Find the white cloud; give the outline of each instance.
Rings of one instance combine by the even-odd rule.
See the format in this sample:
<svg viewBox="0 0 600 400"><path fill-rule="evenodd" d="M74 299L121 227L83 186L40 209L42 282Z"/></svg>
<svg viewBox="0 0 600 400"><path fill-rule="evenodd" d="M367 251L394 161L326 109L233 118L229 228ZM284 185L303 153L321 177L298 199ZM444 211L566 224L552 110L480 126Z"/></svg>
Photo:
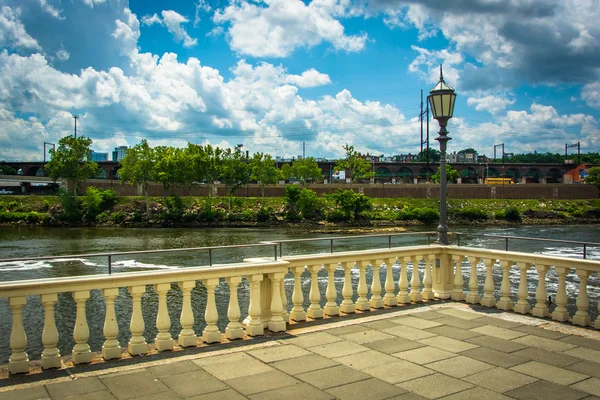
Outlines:
<svg viewBox="0 0 600 400"><path fill-rule="evenodd" d="M352 52L361 51L365 46L368 37L366 33L358 35L346 35L342 24L334 17L337 9L326 2L314 2L307 5L300 0L272 0L266 3L266 7L242 0L214 13L213 20L216 24L230 24L227 31L230 47L238 53L250 55L256 57L286 57L298 48L304 47L309 48L316 46L324 42L328 42L337 50Z"/></svg>
<svg viewBox="0 0 600 400"><path fill-rule="evenodd" d="M67 51L63 48L62 48L56 52L56 58L61 61L67 61L70 57L70 55L68 51Z"/></svg>
<svg viewBox="0 0 600 400"><path fill-rule="evenodd" d="M443 73L447 82L452 82L453 87L460 87L460 73L456 66L462 64L464 60L462 54L458 52L453 52L447 49L436 51L429 50L413 45L410 48L418 52L418 56L413 60L409 66L409 71L415 73L428 83L435 83L439 81L440 73L439 65L442 64L444 65Z"/></svg>
<svg viewBox="0 0 600 400"><path fill-rule="evenodd" d="M48 3L48 0L39 0L40 4L40 5L44 11L53 17L60 20L64 20L65 19L61 14L62 10L60 10Z"/></svg>
<svg viewBox="0 0 600 400"><path fill-rule="evenodd" d="M516 100L512 99L512 100L502 96L486 95L488 96L476 97L469 97L466 103L470 106L474 106L477 111L485 111L489 112L493 115L500 113L505 111L508 106L514 104Z"/></svg>
<svg viewBox="0 0 600 400"><path fill-rule="evenodd" d="M212 9L210 5L208 4L206 0L198 0L198 1L195 6L195 12L194 25L193 23L194 28L198 27L199 24L201 20L200 14L203 13L207 13L211 11Z"/></svg>
<svg viewBox="0 0 600 400"><path fill-rule="evenodd" d="M7 6L3 6L0 11L0 47L19 48L34 50L41 50L41 48L36 40L27 33L24 26L20 20L20 16L21 12L20 8L11 8Z"/></svg>
<svg viewBox="0 0 600 400"><path fill-rule="evenodd" d="M317 71L313 68L309 70L305 71L300 75L288 75L286 80L290 83L299 87L313 87L325 85L331 83L330 77L326 74L321 73Z"/></svg>
<svg viewBox="0 0 600 400"><path fill-rule="evenodd" d="M142 17L142 24L149 26L156 24L162 25L162 19L155 13L151 16L145 15L147 16Z"/></svg>
<svg viewBox="0 0 600 400"><path fill-rule="evenodd" d="M168 31L171 33L178 42L183 42L183 47L194 47L197 43L197 39L191 38L187 32L181 25L189 22L188 19L176 12L171 10L162 10L162 20L156 13L151 16L146 16L142 17L142 23L149 26L157 24L166 26Z"/></svg>
<svg viewBox="0 0 600 400"><path fill-rule="evenodd" d="M93 9L95 5L103 4L106 3L106 0L83 0L83 3L89 7Z"/></svg>
<svg viewBox="0 0 600 400"><path fill-rule="evenodd" d="M583 86L581 93L582 99L591 107L598 109L600 109L600 80L595 82L589 83Z"/></svg>
<svg viewBox="0 0 600 400"><path fill-rule="evenodd" d="M112 35L116 39L121 41L120 51L122 55L129 56L137 52L137 42L140 36L140 29L139 22L136 15L132 13L130 9L126 8L124 11L125 23L119 19L115 20L116 27Z"/></svg>

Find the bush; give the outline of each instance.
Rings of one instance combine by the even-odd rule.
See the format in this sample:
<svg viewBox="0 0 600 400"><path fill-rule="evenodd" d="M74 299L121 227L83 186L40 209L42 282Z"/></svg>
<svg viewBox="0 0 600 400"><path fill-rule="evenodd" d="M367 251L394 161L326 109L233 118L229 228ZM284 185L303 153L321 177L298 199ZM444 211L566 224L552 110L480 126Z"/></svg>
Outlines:
<svg viewBox="0 0 600 400"><path fill-rule="evenodd" d="M516 206L507 206L504 211L504 218L508 221L516 222L521 221L521 214L519 210Z"/></svg>
<svg viewBox="0 0 600 400"><path fill-rule="evenodd" d="M104 211L97 215L95 219L97 223L104 223L108 222L110 217L108 213L109 212Z"/></svg>
<svg viewBox="0 0 600 400"><path fill-rule="evenodd" d="M371 200L366 196L353 192L355 191L344 189L339 189L326 197L334 201L336 205L342 212L345 218L349 220L357 219L361 212L371 209Z"/></svg>
<svg viewBox="0 0 600 400"><path fill-rule="evenodd" d="M177 195L173 194L166 199L166 207L167 211L165 216L167 220L174 221L176 222L181 220L184 214L185 210L185 206L181 198Z"/></svg>
<svg viewBox="0 0 600 400"><path fill-rule="evenodd" d="M44 213L32 212L14 212L10 211L2 212L0 210L0 222L17 222L38 223L42 223L46 221L48 217L48 215Z"/></svg>
<svg viewBox="0 0 600 400"><path fill-rule="evenodd" d="M82 217L82 212L79 201L75 195L71 193L64 190L60 190L59 193L60 204L62 205L62 213L58 214L58 219L60 220L73 222L80 221Z"/></svg>
<svg viewBox="0 0 600 400"><path fill-rule="evenodd" d="M295 185L286 186L285 200L286 202L286 208L295 210L297 208L297 204L300 196L300 188Z"/></svg>
<svg viewBox="0 0 600 400"><path fill-rule="evenodd" d="M418 208L414 210L415 219L416 219L423 222L428 223L435 221L438 221L440 217L439 212L438 210L430 208Z"/></svg>
<svg viewBox="0 0 600 400"><path fill-rule="evenodd" d="M258 222L265 222L270 220L271 219L271 215L273 211L271 207L267 208L263 208L261 207L257 213L256 218Z"/></svg>
<svg viewBox="0 0 600 400"><path fill-rule="evenodd" d="M337 222L344 221L346 218L344 214L341 210L336 209L328 211L325 215L325 219L330 222Z"/></svg>
<svg viewBox="0 0 600 400"><path fill-rule="evenodd" d="M484 220L488 219L488 215L486 211L482 209L472 207L460 209L456 211L456 216L459 218L471 220Z"/></svg>
<svg viewBox="0 0 600 400"><path fill-rule="evenodd" d="M121 224L125 221L126 215L123 211L118 211L111 214L110 219L113 223L117 224Z"/></svg>
<svg viewBox="0 0 600 400"><path fill-rule="evenodd" d="M321 215L322 203L321 199L319 199L315 191L308 189L301 189L297 201L297 206L303 218L308 219L315 219L320 218Z"/></svg>
<svg viewBox="0 0 600 400"><path fill-rule="evenodd" d="M91 186L86 189L86 193L82 203L85 210L85 220L92 221L96 220L97 215L104 211L108 210L117 202L116 193L110 189L106 190L100 189Z"/></svg>
<svg viewBox="0 0 600 400"><path fill-rule="evenodd" d="M285 220L290 221L292 222L301 220L301 218L297 211L295 210L290 209L285 212Z"/></svg>

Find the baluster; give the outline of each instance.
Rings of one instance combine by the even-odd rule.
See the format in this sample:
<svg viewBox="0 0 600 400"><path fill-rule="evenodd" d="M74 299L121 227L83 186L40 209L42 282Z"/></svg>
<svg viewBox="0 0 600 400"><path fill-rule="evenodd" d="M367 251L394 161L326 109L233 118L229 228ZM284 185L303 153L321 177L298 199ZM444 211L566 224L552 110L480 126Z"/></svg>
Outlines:
<svg viewBox="0 0 600 400"><path fill-rule="evenodd" d="M495 260L489 259L487 258L482 260L486 267L486 276L484 286L484 295L481 301L481 305L487 307L492 307L496 304L496 300L494 296L494 286L493 277L492 272L493 274L493 268Z"/></svg>
<svg viewBox="0 0 600 400"><path fill-rule="evenodd" d="M422 301L422 297L420 292L421 280L420 281L418 266L419 268L419 260L416 259L416 256L411 256L411 262L413 266L413 270L411 280L410 282L411 284L410 301L416 303Z"/></svg>
<svg viewBox="0 0 600 400"><path fill-rule="evenodd" d="M344 282L342 290L342 294L344 298L340 306L340 311L347 314L355 312L355 306L352 300L353 292L351 281L351 271L355 263L345 262L342 265L345 271L344 278Z"/></svg>
<svg viewBox="0 0 600 400"><path fill-rule="evenodd" d="M599 300L597 305L598 311L598 316L595 321L594 324L594 328L596 329L600 329L600 302ZM597 278L599 274L600 273L597 273Z"/></svg>
<svg viewBox="0 0 600 400"><path fill-rule="evenodd" d="M542 317L546 317L550 315L549 310L546 301L547 301L546 290L546 274L550 267L544 265L536 264L535 267L538 272L538 286L536 290L536 304L531 312L533 316ZM565 293L565 306L566 304L566 291Z"/></svg>
<svg viewBox="0 0 600 400"><path fill-rule="evenodd" d="M115 298L118 296L119 290L118 288L110 288L108 289L103 289L102 293L105 299L106 307L106 312L103 333L106 339L102 347L102 355L105 360L119 358L121 357L121 348L117 338L119 330L115 310Z"/></svg>
<svg viewBox="0 0 600 400"><path fill-rule="evenodd" d="M248 278L250 282L250 301L248 314L248 323L245 329L247 335L252 336L259 336L264 334L264 328L261 319L261 311L260 288L260 283L263 279L263 274L249 276Z"/></svg>
<svg viewBox="0 0 600 400"><path fill-rule="evenodd" d="M271 289L272 295L270 307L271 314L271 318L268 324L268 329L274 332L280 332L286 330L286 324L282 316L283 312L283 305L281 301L281 281L284 277L284 273L270 273L269 277L271 281Z"/></svg>
<svg viewBox="0 0 600 400"><path fill-rule="evenodd" d="M466 302L470 304L478 304L481 300L480 296L478 292L478 285L477 266L481 259L478 257L469 257L469 261L471 266L470 278L469 279L469 291L466 297Z"/></svg>
<svg viewBox="0 0 600 400"><path fill-rule="evenodd" d="M205 313L205 318L206 326L202 335L202 341L206 343L215 343L221 341L221 333L217 327L218 317L218 312L216 306L215 293L215 289L219 282L219 278L213 278L204 280L202 280L207 290L207 301Z"/></svg>
<svg viewBox="0 0 600 400"><path fill-rule="evenodd" d="M9 305L12 311L12 327L9 344L12 352L9 361L9 370L10 374L25 373L29 373L29 361L27 353L25 351L27 344L27 339L23 324L22 311L26 303L26 296L21 296L19 297L13 297L9 298Z"/></svg>
<svg viewBox="0 0 600 400"><path fill-rule="evenodd" d="M526 314L530 312L530 307L527 299L529 295L527 283L527 271L531 267L531 263L518 262L517 265L520 270L520 278L518 292L518 300L514 307L514 311L522 314Z"/></svg>
<svg viewBox="0 0 600 400"><path fill-rule="evenodd" d="M431 255L427 257L424 257L425 265L425 269L423 281L423 289L421 295L423 300L432 300L435 298L434 294L432 290L432 283L433 283L431 267L432 263L435 263L435 255Z"/></svg>
<svg viewBox="0 0 600 400"><path fill-rule="evenodd" d="M287 272L286 272L280 282L280 290L282 306L282 317L285 323L289 323L289 314L287 310L287 303L288 305L287 298L285 288L285 275L287 275Z"/></svg>
<svg viewBox="0 0 600 400"><path fill-rule="evenodd" d="M42 342L44 345L44 350L41 357L42 367L43 369L56 368L61 368L61 360L60 353L57 347L59 336L55 321L55 305L58 300L58 295L54 293L52 294L45 294L40 296L44 309L44 324L42 336Z"/></svg>
<svg viewBox="0 0 600 400"><path fill-rule="evenodd" d="M509 276L510 272L510 267L514 264L509 261L502 260L498 262L503 267L503 276L501 286L501 296L499 300L496 305L496 308L504 310L510 310L514 307L510 296L511 292Z"/></svg>
<svg viewBox="0 0 600 400"><path fill-rule="evenodd" d="M320 305L320 299L321 297L318 284L318 272L322 269L322 265L313 265L308 268L311 274L311 286L309 296L311 303L309 307L307 312L307 316L314 319L321 318L323 317L323 311Z"/></svg>
<svg viewBox="0 0 600 400"><path fill-rule="evenodd" d="M357 289L358 298L355 304L355 307L357 310L364 311L370 310L370 305L368 299L367 300L368 288L366 278L366 267L372 263L369 261L362 261L358 264L359 270L359 281Z"/></svg>
<svg viewBox="0 0 600 400"><path fill-rule="evenodd" d="M89 338L89 329L87 321L85 305L90 296L90 290L80 291L73 292L73 297L76 303L76 318L73 336L76 343L72 351L72 359L74 364L87 363L91 362L91 352L90 347L87 342Z"/></svg>
<svg viewBox="0 0 600 400"><path fill-rule="evenodd" d="M372 262L373 268L373 278L371 286L371 295L369 304L371 308L379 309L384 307L384 302L381 295L382 289L380 277L380 267L384 260L376 260Z"/></svg>
<svg viewBox="0 0 600 400"><path fill-rule="evenodd" d="M405 304L410 303L410 299L408 290L407 263L407 257L402 257L401 262L400 269L401 267L399 282L399 292L396 298L399 305L400 304Z"/></svg>
<svg viewBox="0 0 600 400"><path fill-rule="evenodd" d="M242 325L239 321L241 314L238 298L238 286L241 282L242 277L229 277L225 279L229 286L230 292L228 310L228 316L229 322L225 330L225 337L232 340L235 339L243 338L244 333Z"/></svg>
<svg viewBox="0 0 600 400"><path fill-rule="evenodd" d="M591 321L588 313L589 305L589 301L587 293L587 285L588 279L591 274L591 271L577 269L576 273L580 280L579 291L576 301L577 311L573 318L573 324L584 326L590 325Z"/></svg>
<svg viewBox="0 0 600 400"><path fill-rule="evenodd" d="M395 283L393 279L393 264L395 263L395 259L385 259L386 265L386 274L385 287L386 293L384 297L384 306L397 306L397 301L394 293L395 287Z"/></svg>
<svg viewBox="0 0 600 400"><path fill-rule="evenodd" d="M462 261L464 260L464 256L459 256L453 255L452 259L455 264L455 267L453 283L454 288L451 295L451 299L457 301L464 301L466 297L465 292L464 294L463 287L464 283L462 275Z"/></svg>
<svg viewBox="0 0 600 400"><path fill-rule="evenodd" d="M301 274L305 271L305 267L303 266L301 267L297 267L292 269L294 276L294 288L292 296L292 301L294 305L290 313L290 318L295 321L306 321L306 313L303 307L304 298L302 290L301 281Z"/></svg>
<svg viewBox="0 0 600 400"><path fill-rule="evenodd" d="M130 329L132 336L128 344L128 352L132 355L137 355L146 353L148 350L148 346L143 335L145 329L145 325L142 312L141 299L146 290L146 286L134 286L128 288L132 298L133 307L132 311L132 315L130 323Z"/></svg>
<svg viewBox="0 0 600 400"><path fill-rule="evenodd" d="M193 328L194 322L194 316L191 303L191 292L195 285L195 281L183 281L179 282L179 286L182 291L182 308L180 316L180 323L182 327L178 337L178 344L182 347L197 346L197 336Z"/></svg>
<svg viewBox="0 0 600 400"><path fill-rule="evenodd" d="M327 265L328 277L328 282L327 286L326 293L327 302L324 308L324 314L331 316L339 315L340 310L337 304L337 294L334 277L335 272L338 267L338 263L334 263Z"/></svg>
<svg viewBox="0 0 600 400"><path fill-rule="evenodd" d="M157 351L173 350L173 340L169 331L171 324L167 304L167 294L171 287L170 283L164 283L153 286L158 294L158 311L156 321L156 325L158 332L154 344Z"/></svg>

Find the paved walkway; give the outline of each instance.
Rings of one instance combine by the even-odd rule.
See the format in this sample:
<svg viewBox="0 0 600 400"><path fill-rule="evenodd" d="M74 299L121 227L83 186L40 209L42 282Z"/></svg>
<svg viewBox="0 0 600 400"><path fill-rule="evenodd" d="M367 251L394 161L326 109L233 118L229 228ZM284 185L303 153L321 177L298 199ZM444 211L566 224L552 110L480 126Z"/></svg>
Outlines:
<svg viewBox="0 0 600 400"><path fill-rule="evenodd" d="M47 380L49 372L40 373L27 383L27 377L0 379L0 399L9 400L86 398L90 400L119 399L278 399L438 399L594 399L600 396L600 343L598 332L495 310L468 307L463 304L443 304L426 307L410 308L383 314L367 313L357 318L301 328L260 341L244 341L234 348L211 346L209 351L190 355L187 350L177 357L122 366L116 361L93 371L78 367L68 370L70 376Z"/></svg>

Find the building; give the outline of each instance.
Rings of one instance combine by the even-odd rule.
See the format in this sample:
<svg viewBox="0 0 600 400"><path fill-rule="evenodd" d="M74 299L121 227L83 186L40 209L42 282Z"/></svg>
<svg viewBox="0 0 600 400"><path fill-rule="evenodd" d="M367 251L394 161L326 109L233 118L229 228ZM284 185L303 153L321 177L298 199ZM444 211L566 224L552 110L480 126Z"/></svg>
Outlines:
<svg viewBox="0 0 600 400"><path fill-rule="evenodd" d="M128 149L128 147L126 146L118 146L120 147L116 147L112 153L112 161L121 161L125 156Z"/></svg>
<svg viewBox="0 0 600 400"><path fill-rule="evenodd" d="M104 161L108 161L108 153L98 152L92 151L91 153L91 157L92 161L97 162Z"/></svg>

